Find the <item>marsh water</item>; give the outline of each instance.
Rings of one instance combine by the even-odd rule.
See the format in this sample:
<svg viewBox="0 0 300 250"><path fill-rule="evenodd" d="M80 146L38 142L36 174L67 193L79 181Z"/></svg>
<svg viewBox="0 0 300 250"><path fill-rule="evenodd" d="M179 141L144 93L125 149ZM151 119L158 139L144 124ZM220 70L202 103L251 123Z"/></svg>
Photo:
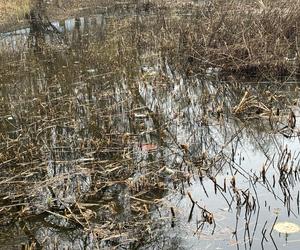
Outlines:
<svg viewBox="0 0 300 250"><path fill-rule="evenodd" d="M1 249L107 249L297 249L300 244L300 233L284 234L272 229L275 223L288 221L299 224L299 175L300 145L297 121L293 128L289 127L291 109L297 119L299 115L298 104L298 81L253 80L249 81L219 77L218 69L210 68L198 72L190 70L191 58L183 52L185 44L180 35L184 33L180 28L180 22L192 22L191 15L142 12L138 14L126 13L89 15L53 23L49 29L38 33L29 26L22 29L1 34L0 47L1 59L0 90L0 153L1 217L0 240ZM275 118L265 113L265 107L257 105L243 115L235 112L246 91L252 94L257 102L271 99L272 109L280 111Z"/></svg>

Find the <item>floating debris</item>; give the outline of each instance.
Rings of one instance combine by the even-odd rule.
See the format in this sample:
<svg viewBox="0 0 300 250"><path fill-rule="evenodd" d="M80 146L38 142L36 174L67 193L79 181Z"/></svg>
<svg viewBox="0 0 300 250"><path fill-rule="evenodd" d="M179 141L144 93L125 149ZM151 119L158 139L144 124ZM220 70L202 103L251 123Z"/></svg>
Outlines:
<svg viewBox="0 0 300 250"><path fill-rule="evenodd" d="M170 168L169 168L165 166L163 168L159 170L159 173L164 176L171 176L176 172Z"/></svg>
<svg viewBox="0 0 300 250"><path fill-rule="evenodd" d="M97 71L94 69L88 69L87 72L90 73L95 73Z"/></svg>
<svg viewBox="0 0 300 250"><path fill-rule="evenodd" d="M157 149L159 147L157 145L153 144L142 144L141 148L143 152L144 151L152 151Z"/></svg>
<svg viewBox="0 0 300 250"><path fill-rule="evenodd" d="M275 230L280 233L289 234L300 232L300 226L296 224L289 222L279 222L274 225L274 230Z"/></svg>
<svg viewBox="0 0 300 250"><path fill-rule="evenodd" d="M134 117L137 118L147 118L147 114L138 113L134 113Z"/></svg>

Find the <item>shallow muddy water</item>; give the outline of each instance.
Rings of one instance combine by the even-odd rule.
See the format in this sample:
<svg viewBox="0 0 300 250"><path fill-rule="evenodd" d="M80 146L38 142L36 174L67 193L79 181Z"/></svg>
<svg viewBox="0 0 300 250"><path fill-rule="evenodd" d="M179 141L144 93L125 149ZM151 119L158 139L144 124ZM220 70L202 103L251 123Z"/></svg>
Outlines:
<svg viewBox="0 0 300 250"><path fill-rule="evenodd" d="M299 224L299 175L300 145L299 136L298 83L294 81L243 82L233 78L220 79L217 69L209 68L200 73L188 71L190 59L184 52L185 43L181 39L180 23L187 19L183 16L168 13L148 14L143 12L137 15L94 15L56 22L47 31L39 32L30 27L1 35L0 46L1 59L0 90L0 179L1 191L0 211L1 217L0 244L3 249L86 249L297 249L300 244L300 233L278 233L274 228L274 223L287 221ZM254 97L255 105L242 109L241 101L246 91ZM268 114L268 108L274 110L275 116ZM268 101L269 107L263 107L263 101ZM290 125L294 118L297 124ZM291 119L291 109L295 116Z"/></svg>

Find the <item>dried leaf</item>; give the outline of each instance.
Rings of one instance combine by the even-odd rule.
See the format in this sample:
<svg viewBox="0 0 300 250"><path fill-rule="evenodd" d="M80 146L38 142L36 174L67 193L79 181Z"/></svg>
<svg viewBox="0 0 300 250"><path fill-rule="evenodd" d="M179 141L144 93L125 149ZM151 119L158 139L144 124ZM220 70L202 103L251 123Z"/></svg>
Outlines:
<svg viewBox="0 0 300 250"><path fill-rule="evenodd" d="M157 149L159 147L155 144L142 144L141 147L142 150L145 151L152 151Z"/></svg>

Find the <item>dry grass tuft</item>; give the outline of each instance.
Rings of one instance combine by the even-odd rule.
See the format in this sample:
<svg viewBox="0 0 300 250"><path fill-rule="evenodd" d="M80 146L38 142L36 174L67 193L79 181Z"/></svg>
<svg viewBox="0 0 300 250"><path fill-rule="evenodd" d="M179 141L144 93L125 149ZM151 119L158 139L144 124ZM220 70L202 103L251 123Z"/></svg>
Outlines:
<svg viewBox="0 0 300 250"><path fill-rule="evenodd" d="M7 21L8 21L13 18L15 18L19 19L24 18L25 14L29 12L31 3L31 0L12 0L8 1L4 0L0 0L0 17L2 21L2 22Z"/></svg>
<svg viewBox="0 0 300 250"><path fill-rule="evenodd" d="M233 0L225 3L219 0L214 0L198 5L187 6L187 10L193 14L189 17L193 23L191 26L189 21L184 25L180 25L181 52L189 61L193 61L199 69L199 62L203 68L212 67L218 67L222 69L226 72L242 73L248 75L255 75L262 73L274 72L279 75L287 75L292 73L299 64L299 37L300 7L298 0L278 1L241 1Z"/></svg>

